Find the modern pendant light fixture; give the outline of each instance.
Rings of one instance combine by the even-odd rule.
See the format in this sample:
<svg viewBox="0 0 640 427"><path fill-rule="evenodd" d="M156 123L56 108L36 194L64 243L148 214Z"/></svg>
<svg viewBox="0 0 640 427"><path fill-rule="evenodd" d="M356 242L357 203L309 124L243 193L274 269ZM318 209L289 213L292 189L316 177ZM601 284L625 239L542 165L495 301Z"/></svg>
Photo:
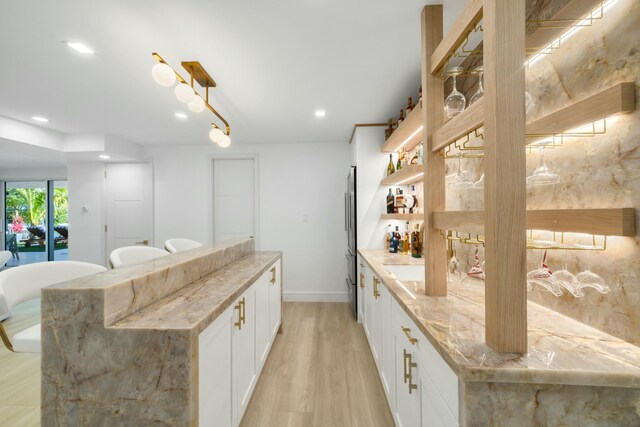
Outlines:
<svg viewBox="0 0 640 427"><path fill-rule="evenodd" d="M222 148L226 148L230 146L231 142L230 135L230 127L228 123L209 103L209 87L216 87L216 83L198 61L181 62L181 66L190 74L190 84L171 67L164 60L161 56L156 53L152 53L153 58L159 62L152 67L152 77L160 86L167 87L173 86L177 79L178 83L174 90L177 99L182 103L186 103L190 110L196 113L202 112L206 107L224 124L225 130L214 123L211 123L211 129L209 133L210 140ZM201 97L197 92L194 86L194 82L197 82L201 87L205 89L205 98Z"/></svg>

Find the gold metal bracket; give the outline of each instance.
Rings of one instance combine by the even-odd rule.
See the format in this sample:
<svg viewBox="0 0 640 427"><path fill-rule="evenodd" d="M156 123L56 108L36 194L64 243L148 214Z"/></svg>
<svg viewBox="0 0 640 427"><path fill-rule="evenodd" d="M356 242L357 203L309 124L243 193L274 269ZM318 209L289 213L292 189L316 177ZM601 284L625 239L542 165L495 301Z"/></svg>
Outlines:
<svg viewBox="0 0 640 427"><path fill-rule="evenodd" d="M552 250L584 251L605 251L607 247L607 236L600 236L603 238L599 243L596 235L592 235L592 245L574 244L569 244L565 243L565 232L553 232L553 241L542 241L533 239L533 230L529 230L529 234L527 244L527 249ZM557 238L557 234L560 234L560 239Z"/></svg>
<svg viewBox="0 0 640 427"><path fill-rule="evenodd" d="M224 123L226 129L225 134L230 137L230 127L226 119L211 106L209 102L209 87L217 87L215 82L198 62L192 61L182 63L183 67L190 73L190 84L177 72L171 67L175 74L177 79L182 83L189 84L193 89L196 95L200 96L194 86L194 80L198 82L205 90L205 106ZM152 57L159 62L170 66L157 52L152 53ZM221 128L214 123L211 123L212 127ZM195 64L197 64L201 69L197 69ZM186 67L192 67L191 71Z"/></svg>
<svg viewBox="0 0 640 427"><path fill-rule="evenodd" d="M551 144L548 139L547 139L543 145L538 142L533 142L526 145L530 153L535 148L549 148L563 146L565 138L582 138L597 137L595 136L606 134L607 130L607 117L593 122L584 126L579 127L574 131L570 131L559 133L551 133L525 134L528 139L537 138L551 138ZM590 126L590 130L579 132L577 130L585 129ZM596 125L601 122L602 126Z"/></svg>

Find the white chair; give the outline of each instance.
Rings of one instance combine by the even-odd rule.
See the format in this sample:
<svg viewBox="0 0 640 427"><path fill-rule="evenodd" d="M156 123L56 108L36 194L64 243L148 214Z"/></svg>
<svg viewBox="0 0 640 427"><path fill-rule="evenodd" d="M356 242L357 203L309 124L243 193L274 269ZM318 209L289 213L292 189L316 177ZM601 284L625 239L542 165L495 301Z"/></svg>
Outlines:
<svg viewBox="0 0 640 427"><path fill-rule="evenodd" d="M124 267L161 257L170 255L170 253L162 249L148 246L129 246L118 248L112 251L109 257L111 267L115 269Z"/></svg>
<svg viewBox="0 0 640 427"><path fill-rule="evenodd" d="M184 251L204 246L202 244L196 241L190 239L182 238L173 238L169 239L165 242L165 249L171 253L175 253Z"/></svg>
<svg viewBox="0 0 640 427"><path fill-rule="evenodd" d="M2 294L0 291L0 322L8 318L10 315L9 309L7 307ZM12 253L9 251L0 251L0 271L12 257Z"/></svg>
<svg viewBox="0 0 640 427"><path fill-rule="evenodd" d="M42 288L48 286L106 271L105 267L90 263L71 261L55 261L30 264L16 267L0 272L0 290L9 311L17 304L40 297ZM18 333L10 340L1 322L0 324L0 337L7 348L11 351L37 353L41 352L40 323Z"/></svg>

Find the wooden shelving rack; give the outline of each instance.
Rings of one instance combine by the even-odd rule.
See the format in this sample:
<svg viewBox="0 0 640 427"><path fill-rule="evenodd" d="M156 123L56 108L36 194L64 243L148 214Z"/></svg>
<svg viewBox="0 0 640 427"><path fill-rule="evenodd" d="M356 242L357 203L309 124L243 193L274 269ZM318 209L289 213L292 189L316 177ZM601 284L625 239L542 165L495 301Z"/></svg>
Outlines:
<svg viewBox="0 0 640 427"><path fill-rule="evenodd" d="M407 185L423 180L424 174L423 165L414 164L410 164L392 174L387 176L381 180L381 186L386 186Z"/></svg>
<svg viewBox="0 0 640 427"><path fill-rule="evenodd" d="M388 214L384 213L386 214L381 214L381 220L391 220L412 221L423 221L424 215L422 214L408 213Z"/></svg>
<svg viewBox="0 0 640 427"><path fill-rule="evenodd" d="M397 152L402 146L406 151L410 151L418 145L422 140L422 109L420 101L398 127L389 138L382 146L382 152L388 153Z"/></svg>
<svg viewBox="0 0 640 427"><path fill-rule="evenodd" d="M430 296L443 296L447 295L446 252L446 230L483 234L485 247L485 335L487 344L499 352L527 353L526 230L531 229L609 235L632 236L635 232L635 208L607 209L526 210L526 163L524 146L544 137L552 137L615 114L635 110L635 83L621 83L525 125L524 107L525 79L523 64L534 48L542 48L567 28L540 28L525 37L524 2L508 2L496 0L470 0L447 35L443 35L443 9L441 5L425 6L422 13L422 83L423 91L422 114L424 150L424 191L426 256L425 263L425 293ZM484 126L484 211L447 212L445 205L445 160L439 151ZM444 121L444 83L440 76L448 61L482 18L483 33L484 97L448 122ZM546 22L568 22L577 17L582 17L600 4L599 0L573 0Z"/></svg>

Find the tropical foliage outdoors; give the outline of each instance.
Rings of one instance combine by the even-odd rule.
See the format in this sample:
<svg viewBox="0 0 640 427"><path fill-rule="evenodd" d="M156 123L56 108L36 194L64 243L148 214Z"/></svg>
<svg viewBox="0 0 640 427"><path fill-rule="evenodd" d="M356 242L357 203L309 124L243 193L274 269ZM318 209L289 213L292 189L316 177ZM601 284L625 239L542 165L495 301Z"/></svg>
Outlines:
<svg viewBox="0 0 640 427"><path fill-rule="evenodd" d="M6 196L6 209L7 215L12 223L23 223L27 226L36 226L44 224L46 215L46 191L42 188L13 188L7 189ZM68 188L54 188L54 221L55 225L68 223Z"/></svg>

